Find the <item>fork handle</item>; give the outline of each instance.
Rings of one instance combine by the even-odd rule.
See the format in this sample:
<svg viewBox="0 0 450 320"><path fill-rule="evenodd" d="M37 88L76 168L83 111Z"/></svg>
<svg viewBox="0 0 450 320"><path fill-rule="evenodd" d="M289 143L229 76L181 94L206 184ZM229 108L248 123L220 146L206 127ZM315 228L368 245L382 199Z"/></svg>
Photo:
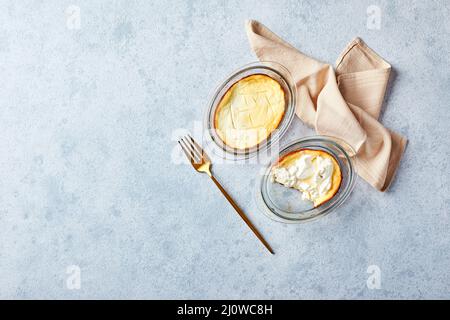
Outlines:
<svg viewBox="0 0 450 320"><path fill-rule="evenodd" d="M268 250L271 254L275 254L273 250L263 237L252 223L231 197L225 190L216 178L211 174L210 177L219 189L229 202L244 221L257 237L264 245Z"/></svg>

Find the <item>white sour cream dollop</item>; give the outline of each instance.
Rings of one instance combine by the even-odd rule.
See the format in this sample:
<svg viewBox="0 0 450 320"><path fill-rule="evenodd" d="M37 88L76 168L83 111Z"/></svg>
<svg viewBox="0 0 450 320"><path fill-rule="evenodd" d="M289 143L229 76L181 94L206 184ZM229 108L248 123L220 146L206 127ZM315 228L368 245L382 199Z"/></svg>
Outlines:
<svg viewBox="0 0 450 320"><path fill-rule="evenodd" d="M271 171L271 182L277 182L287 187L298 189L302 194L302 199L313 201L325 195L330 190L334 167L331 159L322 157L318 155L314 155L304 154L292 164L286 167L274 167Z"/></svg>

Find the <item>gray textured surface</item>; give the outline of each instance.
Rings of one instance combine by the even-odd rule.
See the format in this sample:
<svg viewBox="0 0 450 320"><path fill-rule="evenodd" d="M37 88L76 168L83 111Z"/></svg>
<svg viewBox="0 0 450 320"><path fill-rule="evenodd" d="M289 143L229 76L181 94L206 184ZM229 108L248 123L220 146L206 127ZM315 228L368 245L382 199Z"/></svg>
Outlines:
<svg viewBox="0 0 450 320"><path fill-rule="evenodd" d="M1 1L0 6L0 126L2 132L0 142L0 298L450 298L450 223L449 172L450 30L448 1L263 2L226 1L222 3L147 1L45 1ZM212 89L232 70L255 59L249 49L243 26L246 18L258 19L308 54L332 63L351 38L360 36L395 67L382 121L385 125L409 137L409 144L394 183L388 193L379 193L359 179L350 200L334 214L304 225L285 225L273 222L259 212L253 198L258 166L216 165L215 172L272 244L278 254L269 256L205 176L197 175L187 165L174 165L171 159L177 127L193 131L194 121L200 121ZM381 9L381 30L366 29L366 7L376 3ZM77 264L81 269L81 289L66 289L66 267ZM67 28L65 10L71 3L81 7L81 29ZM368 265L378 265L381 270L381 290L369 290L366 285ZM313 133L297 120L284 140Z"/></svg>

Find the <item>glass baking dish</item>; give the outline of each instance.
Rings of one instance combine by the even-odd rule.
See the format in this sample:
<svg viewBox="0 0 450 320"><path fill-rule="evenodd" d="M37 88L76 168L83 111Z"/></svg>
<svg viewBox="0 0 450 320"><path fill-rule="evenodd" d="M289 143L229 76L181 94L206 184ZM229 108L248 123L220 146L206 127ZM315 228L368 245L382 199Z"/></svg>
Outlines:
<svg viewBox="0 0 450 320"><path fill-rule="evenodd" d="M343 203L348 198L354 187L355 183L356 173L353 161L351 157L355 153L351 146L336 138L325 136L313 136L296 140L281 148L280 152L263 171L257 184L256 199L258 207L269 217L277 221L288 223L297 223L309 221L325 215L333 211ZM287 154L302 149L322 150L333 156L338 163L341 170L342 180L339 188L337 192L331 199L317 207L314 207L312 202L307 200L303 200L299 191L271 181L270 174L273 166L277 164L278 160Z"/></svg>
<svg viewBox="0 0 450 320"><path fill-rule="evenodd" d="M269 148L279 142L279 139L285 134L295 115L295 108L296 88L293 80L290 74L286 68L279 64L274 62L256 62L244 66L235 71L223 81L215 91L211 99L204 117L204 127L209 145L213 145L213 152L220 155L223 158L237 160L250 158L260 152ZM249 76L258 74L267 75L278 82L284 91L285 101L285 112L277 128L264 140L252 148L242 149L233 148L224 143L216 131L214 125L214 119L216 110L222 98L231 86L240 80Z"/></svg>

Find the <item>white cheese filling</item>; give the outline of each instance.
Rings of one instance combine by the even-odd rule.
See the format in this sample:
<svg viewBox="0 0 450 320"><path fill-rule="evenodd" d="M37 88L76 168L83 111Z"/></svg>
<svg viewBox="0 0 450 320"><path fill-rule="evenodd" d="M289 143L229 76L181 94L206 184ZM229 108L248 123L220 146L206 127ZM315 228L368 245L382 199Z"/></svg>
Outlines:
<svg viewBox="0 0 450 320"><path fill-rule="evenodd" d="M314 201L323 196L330 190L334 167L331 159L322 157L318 155L312 155L306 154L301 156L294 163L287 167L274 167L271 171L270 177L272 182L277 182L287 187L298 189L302 194L302 199L307 200Z"/></svg>

